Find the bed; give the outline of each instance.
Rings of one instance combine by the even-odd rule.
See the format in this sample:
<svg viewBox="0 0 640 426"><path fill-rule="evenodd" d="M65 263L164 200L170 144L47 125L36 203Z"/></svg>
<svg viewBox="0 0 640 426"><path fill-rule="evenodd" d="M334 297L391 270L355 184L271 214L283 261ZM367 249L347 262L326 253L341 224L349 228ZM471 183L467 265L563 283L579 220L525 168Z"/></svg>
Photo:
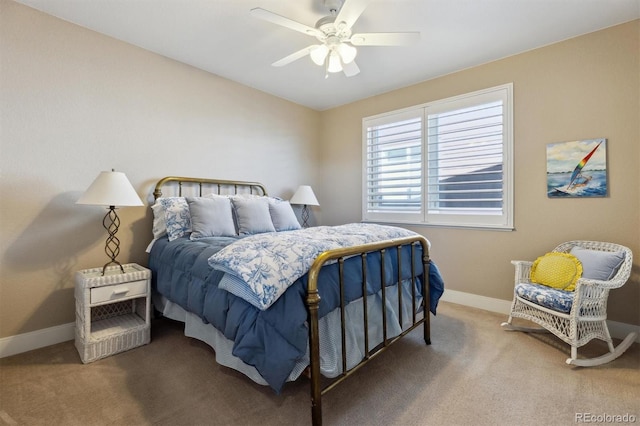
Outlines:
<svg viewBox="0 0 640 426"><path fill-rule="evenodd" d="M430 345L430 311L435 314L438 301L444 289L440 273L429 257L429 243L423 236L398 227L359 223L327 227L301 228L289 203L269 195L262 183L170 176L157 181L154 192L154 239L148 248L155 310L165 316L185 323L185 335L202 340L214 348L217 362L241 372L257 383L269 386L278 393L286 383L304 375L310 378L312 424L322 424L322 396L404 335L423 324L424 342Z"/></svg>

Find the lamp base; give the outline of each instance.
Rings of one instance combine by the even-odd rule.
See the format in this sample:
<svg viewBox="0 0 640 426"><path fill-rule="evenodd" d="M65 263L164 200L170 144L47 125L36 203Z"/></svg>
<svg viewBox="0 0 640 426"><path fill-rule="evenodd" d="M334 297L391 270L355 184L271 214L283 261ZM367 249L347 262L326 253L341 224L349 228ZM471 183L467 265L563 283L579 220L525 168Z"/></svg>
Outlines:
<svg viewBox="0 0 640 426"><path fill-rule="evenodd" d="M120 242L116 235L120 225L120 221L117 215L115 206L110 206L109 210L103 219L103 226L107 231L109 235L106 240L105 245L105 253L111 258L110 262L106 263L103 268L102 275L104 276L107 266L114 264L119 266L123 274L125 273L122 264L116 260L116 258L120 251Z"/></svg>
<svg viewBox="0 0 640 426"><path fill-rule="evenodd" d="M303 219L303 225L302 223L303 228L307 228L308 227L309 211L307 206L306 203L303 207L301 215L302 221Z"/></svg>
<svg viewBox="0 0 640 426"><path fill-rule="evenodd" d="M125 272L123 267L121 263L117 261L114 260L107 263L103 266L102 272L102 276L104 276L107 268L110 265L114 264L119 266L122 273L124 274Z"/></svg>

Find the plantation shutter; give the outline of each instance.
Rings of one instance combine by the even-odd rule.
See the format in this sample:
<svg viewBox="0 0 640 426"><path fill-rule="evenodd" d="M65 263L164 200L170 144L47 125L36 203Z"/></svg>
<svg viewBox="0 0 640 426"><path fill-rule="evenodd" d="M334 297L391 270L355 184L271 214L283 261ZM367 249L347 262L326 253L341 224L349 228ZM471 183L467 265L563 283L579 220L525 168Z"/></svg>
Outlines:
<svg viewBox="0 0 640 426"><path fill-rule="evenodd" d="M374 220L382 213L386 219L390 217L401 220L421 219L423 198L422 193L423 168L422 159L423 120L421 111L412 111L408 113L399 113L367 121L364 126L366 145L364 176L366 199L363 213L365 218Z"/></svg>
<svg viewBox="0 0 640 426"><path fill-rule="evenodd" d="M503 202L502 149L503 144L502 105L500 101L459 110L455 110L428 116L428 160L429 179L428 188L430 213L444 212L501 214Z"/></svg>
<svg viewBox="0 0 640 426"><path fill-rule="evenodd" d="M513 229L513 84L506 84L363 119L363 220L393 223L404 223L460 227Z"/></svg>
<svg viewBox="0 0 640 426"><path fill-rule="evenodd" d="M506 139L505 127L506 94L500 91L457 100L427 108L427 195L427 222L433 221L454 224L458 222L484 224L504 224L506 215L505 200L506 189L504 172Z"/></svg>

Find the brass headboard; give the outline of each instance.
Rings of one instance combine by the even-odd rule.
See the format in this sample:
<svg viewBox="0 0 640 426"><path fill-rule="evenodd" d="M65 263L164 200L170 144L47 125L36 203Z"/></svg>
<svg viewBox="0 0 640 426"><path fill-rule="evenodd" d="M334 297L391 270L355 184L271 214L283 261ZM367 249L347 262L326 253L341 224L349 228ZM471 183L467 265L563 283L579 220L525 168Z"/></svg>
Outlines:
<svg viewBox="0 0 640 426"><path fill-rule="evenodd" d="M219 194L224 190L236 194L243 192L258 195L268 195L266 189L263 184L256 182L240 181L185 177L173 176L169 176L163 178L156 183L153 194L155 200L163 196L162 188L166 185L173 183L177 183L178 189L178 196L183 196L183 184L189 184L189 186L197 188L198 196L202 196L203 192L203 187L212 189Z"/></svg>

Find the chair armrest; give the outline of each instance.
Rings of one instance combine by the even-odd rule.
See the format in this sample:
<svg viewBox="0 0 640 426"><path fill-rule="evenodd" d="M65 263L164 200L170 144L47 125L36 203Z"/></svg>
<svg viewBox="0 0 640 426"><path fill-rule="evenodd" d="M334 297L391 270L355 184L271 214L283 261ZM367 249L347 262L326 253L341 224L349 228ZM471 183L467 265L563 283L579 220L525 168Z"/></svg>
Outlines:
<svg viewBox="0 0 640 426"><path fill-rule="evenodd" d="M609 290L615 288L619 287L619 284L613 280L607 281L591 279L583 278L579 278L576 282L576 292L579 287L589 287L593 288L595 287Z"/></svg>
<svg viewBox="0 0 640 426"><path fill-rule="evenodd" d="M576 281L576 287L574 291L574 299L571 311L571 315L586 317L593 317L606 318L607 314L607 300L609 292L612 288L616 288L615 282L611 281L605 281L581 278Z"/></svg>
<svg viewBox="0 0 640 426"><path fill-rule="evenodd" d="M530 278L531 268L534 262L531 261L513 260L511 262L515 267L515 285L522 283L530 283Z"/></svg>

